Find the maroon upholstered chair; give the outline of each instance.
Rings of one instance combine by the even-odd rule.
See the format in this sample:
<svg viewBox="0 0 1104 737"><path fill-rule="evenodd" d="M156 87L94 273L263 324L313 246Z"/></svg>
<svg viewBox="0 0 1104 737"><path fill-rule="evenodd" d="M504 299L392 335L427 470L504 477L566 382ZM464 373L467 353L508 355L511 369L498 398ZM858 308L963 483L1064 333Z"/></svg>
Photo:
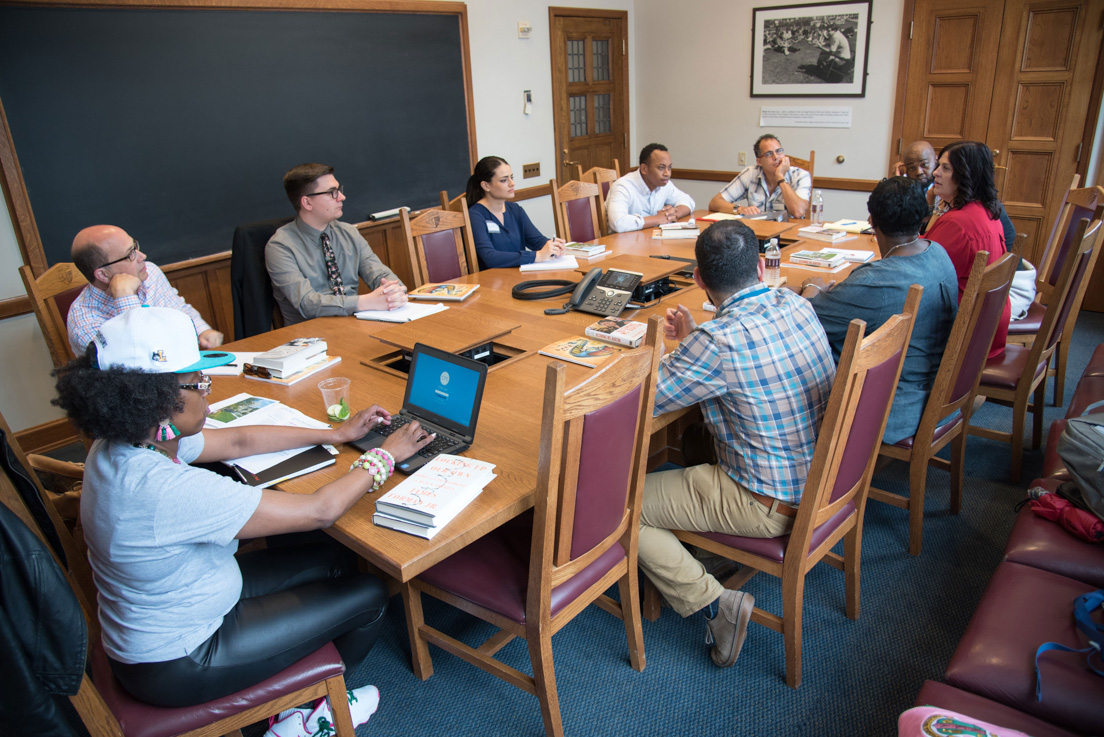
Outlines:
<svg viewBox="0 0 1104 737"><path fill-rule="evenodd" d="M412 219L406 209L401 210L401 221L408 248L411 265L415 275L416 286L447 281L469 274L478 272L478 262L475 254L474 243L465 197L460 195L458 210L429 209L422 212Z"/></svg>
<svg viewBox="0 0 1104 737"><path fill-rule="evenodd" d="M1104 218L1104 187L1075 188L1080 176L1075 174L1038 265L1036 282L1037 294L1025 317L1010 323L1007 342L1030 346L1040 329L1045 309L1055 288L1067 255L1074 242L1079 224L1082 219L1094 220ZM1065 335L1072 336L1077 316L1075 312L1070 319L1059 337L1054 356L1054 367L1047 372L1055 377L1054 405L1060 407L1064 396L1064 380L1069 340Z"/></svg>
<svg viewBox="0 0 1104 737"><path fill-rule="evenodd" d="M921 552L926 482L929 464L951 472L951 509L956 514L960 511L967 428L980 376L1002 312L1019 258L1013 253L1007 253L987 269L988 253L983 251L976 255L942 359L916 433L894 444L881 443L880 457L909 462L909 490L906 496L871 487L870 499L907 509L909 517L909 554L918 556ZM935 457L936 453L953 441L950 461Z"/></svg>
<svg viewBox="0 0 1104 737"><path fill-rule="evenodd" d="M88 282L72 262L61 262L47 269L41 276L36 278L30 266L21 266L19 270L55 367L59 367L74 358L69 342L66 324L69 309L81 291Z"/></svg>
<svg viewBox="0 0 1104 737"><path fill-rule="evenodd" d="M558 188L553 181L552 196L558 236L564 240L581 242L592 241L601 236L598 213L598 204L601 194L600 185L575 181L571 181Z"/></svg>
<svg viewBox="0 0 1104 737"><path fill-rule="evenodd" d="M673 531L679 539L741 564L743 568L723 585L736 590L760 571L782 578L783 616L755 608L751 620L784 634L786 660L785 673L787 685L797 689L801 684L802 621L805 575L821 560L845 572L847 617L857 620L860 608L859 581L863 516L869 483L905 356L922 291L920 285L911 286L903 313L892 318L863 340L864 322L852 320L841 354L837 372L791 534L776 538L754 538L707 532ZM844 540L843 556L830 552L838 541Z"/></svg>
<svg viewBox="0 0 1104 737"><path fill-rule="evenodd" d="M1035 655L1038 647L1045 642L1057 642L1073 648L1086 648L1086 640L1076 627L1073 612L1073 599L1092 590L1092 585L1043 570L1011 562L1002 562L997 567L947 667L944 681L952 686L975 693L1077 733L1099 735L1104 724L1104 686L1099 675L1089 669L1084 654L1050 651L1039 658L1039 669L1042 676L1042 701L1036 701Z"/></svg>
<svg viewBox="0 0 1104 737"><path fill-rule="evenodd" d="M581 166L577 166L578 172L578 178L580 182L597 184L599 188L599 223L602 235L608 235L608 223L603 214L605 210L605 203L611 184L621 176L620 167L618 159L613 159L613 168L593 167L584 172Z"/></svg>
<svg viewBox="0 0 1104 737"><path fill-rule="evenodd" d="M1101 234L1101 220L1096 220L1090 225L1083 219L1078 228L1076 237L1045 310L1039 333L1030 347L1008 343L1002 355L987 361L981 377L978 393L987 399L1013 407L1013 420L1011 433L970 425L969 433L1011 443L1010 475L1013 481L1018 481L1022 462L1024 425L1029 407L1033 413L1032 448L1039 448L1042 426L1048 365L1070 316L1078 312L1093 269L1100 252Z"/></svg>
<svg viewBox="0 0 1104 737"><path fill-rule="evenodd" d="M330 697L338 737L355 737L343 677L344 665L335 647L329 644L281 672L256 685L220 699L191 707L173 708L156 707L136 700L123 690L112 673L100 642L100 630L96 621L94 584L86 562L65 526L53 510L36 475L28 473L45 505L46 519L34 516L15 488L6 470L0 470L0 502L13 511L53 552L43 528L47 524L53 527L52 534L60 543L67 566L55 555L55 560L65 575L87 624L92 676L83 674L78 692L69 698L92 737L215 737L229 733L287 709L324 696ZM17 462L27 467L26 458L4 419L0 415L0 432L4 433ZM43 633L46 640L51 633Z"/></svg>
<svg viewBox="0 0 1104 737"><path fill-rule="evenodd" d="M547 734L560 737L563 733L552 655L551 637L592 602L624 620L632 668L643 671L645 663L637 587L637 539L657 367L661 351L658 316L650 319L645 348L624 352L576 387L566 388L566 366L554 360L547 366L536 504L535 509L480 538L403 586L414 671L423 680L433 675L428 646L429 642L538 697ZM421 603L422 592L448 603L500 628L484 645L474 648L424 623ZM493 655L514 637L527 639L533 677L497 661ZM603 595L612 584L618 583L620 604Z"/></svg>

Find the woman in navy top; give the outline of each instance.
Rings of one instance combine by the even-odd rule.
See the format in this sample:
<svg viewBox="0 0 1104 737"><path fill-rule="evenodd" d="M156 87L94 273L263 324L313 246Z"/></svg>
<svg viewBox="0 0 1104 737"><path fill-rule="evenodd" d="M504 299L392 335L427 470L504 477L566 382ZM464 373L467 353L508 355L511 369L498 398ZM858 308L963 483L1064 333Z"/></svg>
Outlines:
<svg viewBox="0 0 1104 737"><path fill-rule="evenodd" d="M564 254L564 241L558 238L548 239L536 229L523 209L512 201L515 189L511 167L501 157L489 156L480 160L468 181L466 192L475 247L481 269L511 267L544 261Z"/></svg>

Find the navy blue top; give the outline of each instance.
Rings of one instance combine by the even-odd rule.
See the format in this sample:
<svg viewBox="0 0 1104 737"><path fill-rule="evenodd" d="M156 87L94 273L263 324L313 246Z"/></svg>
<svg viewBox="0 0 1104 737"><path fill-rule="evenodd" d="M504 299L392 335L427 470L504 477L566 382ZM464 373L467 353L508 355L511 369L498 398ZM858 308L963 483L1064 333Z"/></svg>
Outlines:
<svg viewBox="0 0 1104 737"><path fill-rule="evenodd" d="M522 207L507 200L502 223L480 202L468 208L480 269L511 267L534 263L536 250L540 250L549 240L537 230Z"/></svg>

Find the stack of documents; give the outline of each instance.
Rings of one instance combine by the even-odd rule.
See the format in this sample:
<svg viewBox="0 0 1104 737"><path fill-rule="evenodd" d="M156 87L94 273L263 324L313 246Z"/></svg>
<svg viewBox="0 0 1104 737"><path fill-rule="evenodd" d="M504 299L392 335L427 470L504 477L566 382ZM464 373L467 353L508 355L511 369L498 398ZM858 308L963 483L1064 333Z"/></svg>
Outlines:
<svg viewBox="0 0 1104 737"><path fill-rule="evenodd" d="M354 313L356 319L399 323L408 322L449 309L446 305L439 303L434 305L418 304L408 302L395 310L367 310Z"/></svg>

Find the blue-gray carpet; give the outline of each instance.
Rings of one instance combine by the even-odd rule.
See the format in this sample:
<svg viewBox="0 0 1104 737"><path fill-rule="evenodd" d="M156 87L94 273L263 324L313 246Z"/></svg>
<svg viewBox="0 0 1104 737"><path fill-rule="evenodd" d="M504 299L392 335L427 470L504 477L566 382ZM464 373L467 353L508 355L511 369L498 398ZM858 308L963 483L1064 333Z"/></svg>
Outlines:
<svg viewBox="0 0 1104 737"><path fill-rule="evenodd" d="M785 685L782 635L752 623L740 660L729 670L716 669L708 659L701 615L683 620L666 608L658 621L644 624L647 667L639 674L629 666L622 622L592 606L552 639L565 734L576 737L595 735L723 735L752 734L820 737L895 734L897 714L911 705L924 679L939 679L1001 554L1014 517L1013 508L1042 466L1042 450L1026 452L1022 484L1008 482L1009 445L970 437L962 514L949 514L948 474L934 470L929 472L923 552L917 559L908 556L906 511L870 502L865 518L862 569L862 613L856 622L844 615L843 573L822 564L807 577L804 611L804 681L796 692ZM432 646L435 674L423 683L412 674L401 600L395 596L388 614L389 628L366 660L347 674L350 685L376 684L383 695L379 712L357 732L360 737L411 735L542 735L543 729L537 699ZM1104 341L1104 314L1082 313L1068 365L1065 405L1096 344ZM480 643L490 630L475 620L425 598L426 618L431 624L471 644ZM747 584L759 605L781 613L778 580L764 574ZM1011 424L1011 410L989 403L975 415L976 423L1007 430ZM908 489L903 464L895 464L876 474L875 484L892 491ZM509 664L529 672L526 645L515 640L502 651ZM1063 408L1047 407L1045 428L1065 413Z"/></svg>

